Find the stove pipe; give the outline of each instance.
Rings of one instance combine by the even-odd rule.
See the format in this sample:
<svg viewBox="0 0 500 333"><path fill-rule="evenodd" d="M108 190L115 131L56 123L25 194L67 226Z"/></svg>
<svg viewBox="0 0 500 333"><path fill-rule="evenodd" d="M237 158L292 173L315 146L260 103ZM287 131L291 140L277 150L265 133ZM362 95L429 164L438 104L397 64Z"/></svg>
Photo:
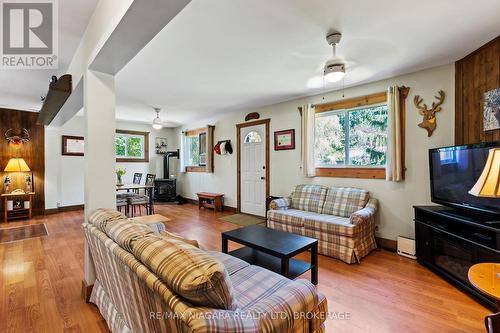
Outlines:
<svg viewBox="0 0 500 333"><path fill-rule="evenodd" d="M165 153L164 156L164 179L169 179L170 174L169 173L170 165L169 161L170 157L177 157L178 160L180 156L180 150L178 149L175 151L170 151Z"/></svg>

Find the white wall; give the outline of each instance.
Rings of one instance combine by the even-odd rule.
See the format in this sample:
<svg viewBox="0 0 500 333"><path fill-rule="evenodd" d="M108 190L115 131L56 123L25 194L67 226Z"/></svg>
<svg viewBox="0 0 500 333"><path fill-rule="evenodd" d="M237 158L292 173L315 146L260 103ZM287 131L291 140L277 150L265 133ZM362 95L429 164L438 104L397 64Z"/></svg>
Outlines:
<svg viewBox="0 0 500 333"><path fill-rule="evenodd" d="M60 207L83 204L84 202L84 157L74 156L61 156L62 135L84 136L84 118L79 116L75 116L63 126L56 128L47 127L45 133L45 208L50 209ZM163 177L163 168L162 155L155 154L154 143L155 145L155 137L167 137L169 150L177 147L178 143L174 138L172 129L155 130L148 124L144 124L121 121L117 121L116 126L117 129L131 130L149 132L149 163L142 162L116 163L117 167L124 167L127 171L123 179L126 184L132 182L134 172L139 172L143 173L142 183L144 183L147 172L155 174L159 177Z"/></svg>
<svg viewBox="0 0 500 333"><path fill-rule="evenodd" d="M393 239L399 235L414 236L412 205L430 204L430 196L427 153L429 148L454 144L454 64L439 67L351 88L345 89L345 98L349 98L386 90L389 85L405 85L411 88L406 105L406 163L407 167L406 180L402 183L394 183L383 180L336 178L317 177L313 179L302 178L300 167L300 118L297 107L307 103L320 103L324 101L332 101L341 99L341 91L299 99L261 108L230 113L216 119L199 121L177 129L177 144L182 130L211 124L215 125L215 140L231 139L236 150L236 129L235 124L244 122L245 115L253 111L260 113L261 119L270 118L271 142L274 131L295 128L296 132L296 150L274 151L274 141L270 147L270 195L289 195L295 184L312 182L328 185L361 187L369 190L373 196L380 200L380 212L377 220L380 237ZM214 174L198 173L179 174L180 191L183 196L194 199L198 191L208 191L224 193L226 205L236 207L236 152L231 155L221 156L215 155ZM427 104L431 103L436 93L441 88L447 95L441 111L437 116L437 128L432 137L428 138L425 130L416 126L422 120L413 104L414 95L421 95Z"/></svg>

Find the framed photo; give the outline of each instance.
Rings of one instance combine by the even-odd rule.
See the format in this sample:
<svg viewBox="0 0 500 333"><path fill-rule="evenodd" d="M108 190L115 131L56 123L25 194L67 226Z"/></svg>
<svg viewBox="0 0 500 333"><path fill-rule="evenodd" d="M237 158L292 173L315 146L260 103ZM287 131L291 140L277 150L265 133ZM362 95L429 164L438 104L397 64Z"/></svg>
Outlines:
<svg viewBox="0 0 500 333"><path fill-rule="evenodd" d="M274 132L274 149L277 150L290 150L295 149L295 130L293 129L288 129L290 130L286 130L278 131Z"/></svg>
<svg viewBox="0 0 500 333"><path fill-rule="evenodd" d="M498 88L484 93L484 115L483 117L484 131L488 131L493 130L500 129L500 88Z"/></svg>
<svg viewBox="0 0 500 333"><path fill-rule="evenodd" d="M167 138L160 137L156 137L155 140L155 150L156 154L165 154L167 151Z"/></svg>
<svg viewBox="0 0 500 333"><path fill-rule="evenodd" d="M62 155L71 156L84 156L84 137L72 136L67 136L63 135L62 138Z"/></svg>

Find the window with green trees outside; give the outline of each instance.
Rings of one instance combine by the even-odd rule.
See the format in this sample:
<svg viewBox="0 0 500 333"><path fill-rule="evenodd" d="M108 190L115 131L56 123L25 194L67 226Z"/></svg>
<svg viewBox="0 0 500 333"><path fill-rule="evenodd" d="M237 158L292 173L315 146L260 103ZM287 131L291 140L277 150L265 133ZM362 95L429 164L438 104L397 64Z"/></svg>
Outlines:
<svg viewBox="0 0 500 333"><path fill-rule="evenodd" d="M383 167L386 163L388 109L386 104L379 104L350 109L325 112L316 114L315 125L315 163L317 167Z"/></svg>
<svg viewBox="0 0 500 333"><path fill-rule="evenodd" d="M145 145L144 141L145 139L144 135L139 135L120 133L116 133L115 140L115 149L117 158L134 159L145 159Z"/></svg>

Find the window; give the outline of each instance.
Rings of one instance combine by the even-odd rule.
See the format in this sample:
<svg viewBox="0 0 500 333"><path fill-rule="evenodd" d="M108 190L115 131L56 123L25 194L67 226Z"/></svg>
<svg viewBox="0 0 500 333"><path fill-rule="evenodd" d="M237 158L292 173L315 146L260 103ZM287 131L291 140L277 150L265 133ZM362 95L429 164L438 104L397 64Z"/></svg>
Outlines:
<svg viewBox="0 0 500 333"><path fill-rule="evenodd" d="M194 135L196 136L186 136L186 166L199 166L200 162L200 153L199 149L200 145L199 135Z"/></svg>
<svg viewBox="0 0 500 333"><path fill-rule="evenodd" d="M116 157L118 162L148 162L149 160L148 152L149 140L149 132L139 132L133 131L117 130L115 138L115 147Z"/></svg>
<svg viewBox="0 0 500 333"><path fill-rule="evenodd" d="M317 167L327 168L344 167L384 167L386 162L387 134L387 122L388 110L386 104L378 104L348 109L317 113L315 125L315 163Z"/></svg>
<svg viewBox="0 0 500 333"><path fill-rule="evenodd" d="M244 139L244 143L258 143L263 142L259 133L255 131L251 131L246 135Z"/></svg>

